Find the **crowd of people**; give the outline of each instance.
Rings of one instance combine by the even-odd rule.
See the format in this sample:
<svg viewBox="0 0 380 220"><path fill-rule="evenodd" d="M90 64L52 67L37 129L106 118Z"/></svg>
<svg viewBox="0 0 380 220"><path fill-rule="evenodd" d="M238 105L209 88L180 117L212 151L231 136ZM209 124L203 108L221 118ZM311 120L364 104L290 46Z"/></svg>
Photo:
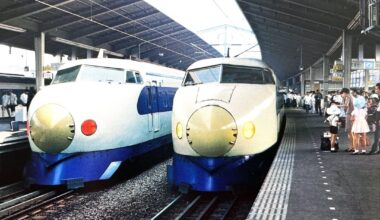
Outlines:
<svg viewBox="0 0 380 220"><path fill-rule="evenodd" d="M11 90L5 92L2 96L1 105L2 113L2 117L14 117L15 113L16 106L20 104L20 105L25 106L28 110L31 101L33 98L36 92L34 88L35 87L30 87L28 90L28 88L20 94L20 95L19 99L16 94Z"/></svg>
<svg viewBox="0 0 380 220"><path fill-rule="evenodd" d="M306 113L315 113L326 118L325 121L329 123L331 136L330 140L332 153L337 151L337 140L338 128L340 127L344 128L347 135L349 144L345 150L353 155L364 154L379 154L380 122L380 106L379 102L380 92L380 83L378 83L373 91L369 93L362 90L344 88L339 91L334 91L330 92L324 97L319 90L308 92L303 96L293 93L286 94L286 105L305 109ZM374 132L374 138L372 146L368 136L368 132Z"/></svg>

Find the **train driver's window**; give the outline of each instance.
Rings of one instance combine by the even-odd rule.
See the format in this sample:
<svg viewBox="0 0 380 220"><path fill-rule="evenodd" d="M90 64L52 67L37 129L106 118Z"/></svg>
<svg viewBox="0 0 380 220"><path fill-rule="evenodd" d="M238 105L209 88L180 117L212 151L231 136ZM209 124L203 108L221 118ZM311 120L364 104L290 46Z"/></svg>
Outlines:
<svg viewBox="0 0 380 220"><path fill-rule="evenodd" d="M126 74L126 82L129 83L136 83L136 80L134 75L132 71L127 71Z"/></svg>
<svg viewBox="0 0 380 220"><path fill-rule="evenodd" d="M135 72L135 75L137 83L142 83L143 81L141 76L139 72Z"/></svg>

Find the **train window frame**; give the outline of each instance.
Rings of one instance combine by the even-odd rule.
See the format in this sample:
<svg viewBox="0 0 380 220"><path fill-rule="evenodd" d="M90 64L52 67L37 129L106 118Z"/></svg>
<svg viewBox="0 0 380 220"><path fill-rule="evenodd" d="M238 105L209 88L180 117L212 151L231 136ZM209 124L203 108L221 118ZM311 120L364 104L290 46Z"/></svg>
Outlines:
<svg viewBox="0 0 380 220"><path fill-rule="evenodd" d="M80 82L101 82L114 83L118 83L120 84L124 82L126 78L125 79L124 69L120 68L111 67L94 65L90 64L80 64L81 67L76 80L75 81L75 82L79 81ZM111 74L113 74L118 73L115 75L120 77L111 78L105 78L106 77L112 76L110 74L106 75L104 74L104 70L111 70L115 72ZM95 77L87 77L92 75L96 75L96 73L102 73L102 75L98 75L98 76L102 76L97 78ZM93 70L89 71L88 67L89 68L94 68ZM87 72L83 72L84 70L88 71L92 74L90 74ZM98 71L99 72L94 72L94 70ZM105 79L100 78L102 77Z"/></svg>
<svg viewBox="0 0 380 220"><path fill-rule="evenodd" d="M214 65L190 70L186 71L186 76L185 74L184 80L182 84L184 86L188 86L200 84L209 83L220 83L223 65L221 64L216 64L218 65ZM204 70L213 68L219 68L218 75L218 79L216 79L213 81L203 81L200 79L198 74L195 73ZM191 80L192 82L191 83L189 78L190 76L192 80Z"/></svg>
<svg viewBox="0 0 380 220"><path fill-rule="evenodd" d="M77 80L78 76L79 73L83 65L77 65L67 68L58 70L56 75L51 83L52 84L58 84L71 82L75 82ZM58 81L60 76L67 76L67 74L61 74L62 72L66 72L71 70L75 70L76 72L73 77L71 77L68 81L67 78L63 78L66 79L62 81Z"/></svg>
<svg viewBox="0 0 380 220"><path fill-rule="evenodd" d="M221 65L223 66L222 70L220 83L226 84L224 83L241 84L266 84L275 85L275 81L273 76L273 72L270 69L266 68L258 67L246 66L234 65L225 64ZM226 76L224 71L226 67L238 69L243 69L251 71L260 71L261 74L261 80L259 80L260 78L257 78L257 81L247 82L242 81L242 82L228 80L228 82L223 81L225 76ZM260 77L260 74L257 75ZM253 79L248 79L251 80Z"/></svg>
<svg viewBox="0 0 380 220"><path fill-rule="evenodd" d="M136 78L134 72L135 71L127 70L126 73L126 77L125 82L128 83L136 83Z"/></svg>
<svg viewBox="0 0 380 220"><path fill-rule="evenodd" d="M134 71L136 82L136 83L141 84L143 83L143 79L139 71Z"/></svg>

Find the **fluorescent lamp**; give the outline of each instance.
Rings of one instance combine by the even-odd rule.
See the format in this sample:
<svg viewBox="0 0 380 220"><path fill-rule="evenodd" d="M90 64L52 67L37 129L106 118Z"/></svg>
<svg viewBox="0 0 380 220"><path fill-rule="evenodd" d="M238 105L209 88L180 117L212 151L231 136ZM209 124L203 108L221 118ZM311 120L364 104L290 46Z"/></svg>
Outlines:
<svg viewBox="0 0 380 220"><path fill-rule="evenodd" d="M75 46L81 48L90 50L98 52L103 48L98 48L93 46L84 44L82 43L76 42L62 38L58 37L52 37L51 40L62 43L69 45ZM119 57L124 57L124 55L123 54L110 51L103 49L104 51L104 53L114 56Z"/></svg>
<svg viewBox="0 0 380 220"><path fill-rule="evenodd" d="M26 32L26 29L25 29L18 27L13 26L1 23L0 24L0 29L11 30L9 31L19 32L21 33Z"/></svg>

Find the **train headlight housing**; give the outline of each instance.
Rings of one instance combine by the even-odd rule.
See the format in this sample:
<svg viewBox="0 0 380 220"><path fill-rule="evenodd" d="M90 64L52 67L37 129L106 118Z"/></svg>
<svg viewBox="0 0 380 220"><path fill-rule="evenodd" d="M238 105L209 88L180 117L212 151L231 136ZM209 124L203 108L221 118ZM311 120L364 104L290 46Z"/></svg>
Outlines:
<svg viewBox="0 0 380 220"><path fill-rule="evenodd" d="M243 136L247 139L249 139L253 137L255 133L255 127L253 123L249 121L250 122L246 122L243 127Z"/></svg>
<svg viewBox="0 0 380 220"><path fill-rule="evenodd" d="M176 134L179 139L182 139L183 135L183 127L181 123L179 121L176 126Z"/></svg>

